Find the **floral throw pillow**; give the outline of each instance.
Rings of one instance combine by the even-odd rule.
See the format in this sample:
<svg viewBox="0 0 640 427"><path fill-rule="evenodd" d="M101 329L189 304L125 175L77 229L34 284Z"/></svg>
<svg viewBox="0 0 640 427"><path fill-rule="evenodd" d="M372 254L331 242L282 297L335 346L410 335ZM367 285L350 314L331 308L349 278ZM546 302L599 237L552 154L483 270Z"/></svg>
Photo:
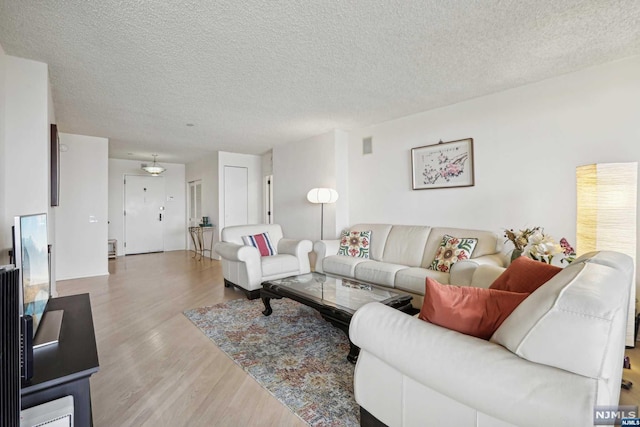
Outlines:
<svg viewBox="0 0 640 427"><path fill-rule="evenodd" d="M447 273L449 273L452 265L459 260L469 259L476 245L478 240L474 238L459 238L448 235L445 235L436 253L435 258L429 267L430 269Z"/></svg>
<svg viewBox="0 0 640 427"><path fill-rule="evenodd" d="M344 230L341 234L338 255L342 255L354 257L359 257L369 259L370 243L371 231L352 231Z"/></svg>

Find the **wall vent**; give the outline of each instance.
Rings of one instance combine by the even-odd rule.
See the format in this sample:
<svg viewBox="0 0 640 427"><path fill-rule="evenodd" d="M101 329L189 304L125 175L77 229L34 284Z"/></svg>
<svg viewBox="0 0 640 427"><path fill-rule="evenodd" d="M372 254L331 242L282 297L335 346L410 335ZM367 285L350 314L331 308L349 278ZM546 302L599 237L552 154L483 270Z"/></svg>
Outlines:
<svg viewBox="0 0 640 427"><path fill-rule="evenodd" d="M362 151L364 155L368 154L372 154L372 137L367 137L362 139Z"/></svg>

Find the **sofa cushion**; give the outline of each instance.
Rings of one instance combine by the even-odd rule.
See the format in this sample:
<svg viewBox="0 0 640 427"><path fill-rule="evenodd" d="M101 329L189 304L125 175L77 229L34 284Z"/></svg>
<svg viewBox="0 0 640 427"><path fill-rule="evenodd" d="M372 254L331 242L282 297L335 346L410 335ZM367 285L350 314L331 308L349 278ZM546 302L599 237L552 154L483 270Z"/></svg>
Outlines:
<svg viewBox="0 0 640 427"><path fill-rule="evenodd" d="M345 230L341 232L340 241L340 245L338 251L338 255L348 256L369 259L369 255L371 234L371 230L363 231L353 231Z"/></svg>
<svg viewBox="0 0 640 427"><path fill-rule="evenodd" d="M357 224L349 228L350 231L364 231L371 230L371 237L369 258L375 260L382 260L385 246L389 234L392 227L390 224Z"/></svg>
<svg viewBox="0 0 640 427"><path fill-rule="evenodd" d="M445 235L442 240L440 246L437 251L433 261L429 267L431 270L440 271L448 274L452 265L458 261L469 259L477 243L477 239L469 238L461 238L449 235Z"/></svg>
<svg viewBox="0 0 640 427"><path fill-rule="evenodd" d="M430 227L426 226L416 226L394 225L389 234L384 249L382 261L397 264L406 265L412 267L420 267L425 245L429 235Z"/></svg>
<svg viewBox="0 0 640 427"><path fill-rule="evenodd" d="M354 278L355 276L355 267L360 263L368 261L363 258L356 258L337 255L326 256L322 261L322 268L324 273L329 274L334 274L340 276Z"/></svg>
<svg viewBox="0 0 640 427"><path fill-rule="evenodd" d="M355 266L355 278L362 281L386 286L390 287L394 287L396 274L399 271L407 268L407 266L377 261L365 261Z"/></svg>
<svg viewBox="0 0 640 427"><path fill-rule="evenodd" d="M634 263L630 257L616 252L605 251L588 253L579 258L530 295L504 322L490 340L498 343L522 358L537 363L548 365L591 378L609 378L622 364L615 349L624 346L628 299L634 270Z"/></svg>
<svg viewBox="0 0 640 427"><path fill-rule="evenodd" d="M274 256L262 257L261 260L262 274L263 278L273 275L286 273L289 272L294 273L299 270L299 263L297 257L287 254L279 254Z"/></svg>
<svg viewBox="0 0 640 427"><path fill-rule="evenodd" d="M445 284L449 283L450 274L427 269L425 268L414 267L401 270L396 273L395 284L396 289L405 291L420 295L424 295L426 278L429 277L434 279L441 283Z"/></svg>
<svg viewBox="0 0 640 427"><path fill-rule="evenodd" d="M497 253L498 236L494 233L487 231L438 227L433 227L430 233L425 247L423 259L421 266L426 268L431 264L435 256L437 250L445 234L461 237L478 239L478 242L470 258L474 258Z"/></svg>
<svg viewBox="0 0 640 427"><path fill-rule="evenodd" d="M271 240L268 232L258 234L245 236L242 236L243 243L248 246L252 246L258 249L262 257L276 255L277 251Z"/></svg>
<svg viewBox="0 0 640 427"><path fill-rule="evenodd" d="M524 256L522 256L515 259L501 275L493 282L489 288L492 289L516 292L532 293L539 287L545 283L562 270L562 268L531 259Z"/></svg>
<svg viewBox="0 0 640 427"><path fill-rule="evenodd" d="M427 277L425 287L425 296L419 318L434 324L469 335L488 340L503 322L511 313L529 294L463 286L443 285L432 279Z"/></svg>

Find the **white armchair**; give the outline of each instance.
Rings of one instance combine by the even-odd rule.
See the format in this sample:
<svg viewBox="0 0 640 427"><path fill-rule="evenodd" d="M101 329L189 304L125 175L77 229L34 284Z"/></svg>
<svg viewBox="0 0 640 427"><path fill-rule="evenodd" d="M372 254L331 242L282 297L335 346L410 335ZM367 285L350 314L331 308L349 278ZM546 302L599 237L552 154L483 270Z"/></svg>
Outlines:
<svg viewBox="0 0 640 427"><path fill-rule="evenodd" d="M261 285L264 281L296 275L310 273L309 254L313 248L310 240L296 240L283 238L282 226L275 224L257 224L226 227L222 230L220 242L215 244L214 251L218 253L221 258L225 287L233 286L243 291L249 299L254 299L260 296ZM277 248L277 254L270 256L261 256L259 250L252 246L244 245L242 237L264 233L268 233L273 246Z"/></svg>

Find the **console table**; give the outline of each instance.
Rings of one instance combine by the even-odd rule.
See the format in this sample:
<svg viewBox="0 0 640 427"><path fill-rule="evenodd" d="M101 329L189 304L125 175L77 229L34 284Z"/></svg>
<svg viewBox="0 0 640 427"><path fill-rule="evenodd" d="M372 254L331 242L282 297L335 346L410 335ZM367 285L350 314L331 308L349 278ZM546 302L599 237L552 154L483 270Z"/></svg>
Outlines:
<svg viewBox="0 0 640 427"><path fill-rule="evenodd" d="M98 357L89 294L82 294L50 299L46 310L64 310L63 318L58 343L50 345L34 350L34 377L29 381L23 381L21 391L21 408L25 409L69 395L73 395L74 403L74 427L87 427L92 426L92 419L90 389L90 376L99 370Z"/></svg>
<svg viewBox="0 0 640 427"><path fill-rule="evenodd" d="M200 259L204 258L206 252L208 251L211 257L212 253L213 242L214 238L213 231L216 228L212 226L193 226L188 229L191 236L194 247L194 258ZM206 248L206 242L205 233L211 232L211 237L209 245L209 248Z"/></svg>

